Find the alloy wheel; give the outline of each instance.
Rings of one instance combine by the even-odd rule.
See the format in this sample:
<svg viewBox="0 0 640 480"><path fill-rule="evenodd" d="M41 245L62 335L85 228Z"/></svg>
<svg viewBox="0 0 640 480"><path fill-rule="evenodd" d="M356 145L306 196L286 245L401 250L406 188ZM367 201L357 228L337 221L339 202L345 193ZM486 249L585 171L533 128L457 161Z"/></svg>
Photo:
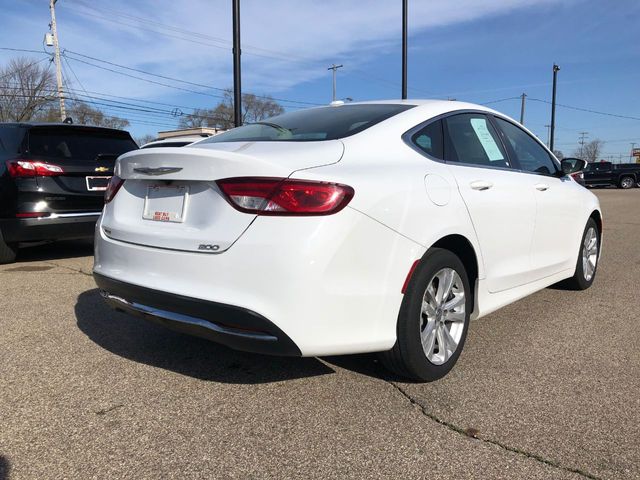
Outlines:
<svg viewBox="0 0 640 480"><path fill-rule="evenodd" d="M585 235L582 251L582 259L583 273L584 277L587 282L591 281L594 275L598 258L598 240L597 233L594 227L590 227Z"/></svg>
<svg viewBox="0 0 640 480"><path fill-rule="evenodd" d="M457 349L463 333L466 316L466 294L462 280L459 274L453 268L443 268L435 274L429 282L422 301L420 328L421 343L424 353L429 361L436 365L440 365L448 361Z"/></svg>

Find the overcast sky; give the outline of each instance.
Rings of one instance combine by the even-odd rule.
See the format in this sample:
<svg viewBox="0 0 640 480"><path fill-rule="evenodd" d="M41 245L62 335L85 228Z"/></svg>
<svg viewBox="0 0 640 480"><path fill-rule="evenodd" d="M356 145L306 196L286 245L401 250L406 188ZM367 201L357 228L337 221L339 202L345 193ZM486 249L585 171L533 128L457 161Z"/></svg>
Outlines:
<svg viewBox="0 0 640 480"><path fill-rule="evenodd" d="M529 95L524 123L545 141L549 119L551 88L551 68L554 61L560 65L558 103L575 107L640 118L640 4L637 0L595 1L565 0L410 0L409 96L416 98L454 98L477 102L499 101L489 105L518 119L521 93ZM142 104L165 110L215 106L221 89L232 86L231 23L231 0L148 0L99 2L92 0L58 0L56 8L61 48L67 51L65 74L70 87L97 96L107 94L168 104ZM268 0L242 0L243 90L276 96L288 108L327 103L331 98L331 74L326 68L333 63L345 64L338 72L338 97L362 100L400 97L400 0ZM558 107L556 145L567 154L573 151L580 131L588 131L588 138L606 140L605 155L628 155L633 140L640 146L640 120L614 117ZM42 40L49 23L48 0L0 0L0 46L43 51ZM120 111L120 115L129 118L133 135L151 134L176 124L176 118L164 113ZM106 61L190 82L185 84L128 70L100 61ZM0 50L1 63L19 53ZM157 82L152 83L109 71L105 68ZM35 60L46 57L40 53L21 53ZM109 106L110 114L119 111Z"/></svg>

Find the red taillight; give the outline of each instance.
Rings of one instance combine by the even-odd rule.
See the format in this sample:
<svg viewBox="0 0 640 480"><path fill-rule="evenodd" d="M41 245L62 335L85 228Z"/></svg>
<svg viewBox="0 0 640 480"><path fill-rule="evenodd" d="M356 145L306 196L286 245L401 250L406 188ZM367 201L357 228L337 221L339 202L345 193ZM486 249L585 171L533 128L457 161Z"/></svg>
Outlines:
<svg viewBox="0 0 640 480"><path fill-rule="evenodd" d="M123 184L125 180L115 175L113 175L110 180L106 188L104 198L105 204L110 202L115 196Z"/></svg>
<svg viewBox="0 0 640 480"><path fill-rule="evenodd" d="M6 162L8 170L10 176L16 178L25 177L48 176L56 176L64 173L62 167L41 161L25 160L9 160Z"/></svg>
<svg viewBox="0 0 640 480"><path fill-rule="evenodd" d="M47 212L27 212L25 213L16 213L15 216L17 218L39 218L44 217L52 215L51 214Z"/></svg>
<svg viewBox="0 0 640 480"><path fill-rule="evenodd" d="M334 183L278 178L242 177L240 178L231 178L217 181L218 186L227 197L230 204L242 212L264 215L327 215L339 212L348 204L354 194L353 187Z"/></svg>

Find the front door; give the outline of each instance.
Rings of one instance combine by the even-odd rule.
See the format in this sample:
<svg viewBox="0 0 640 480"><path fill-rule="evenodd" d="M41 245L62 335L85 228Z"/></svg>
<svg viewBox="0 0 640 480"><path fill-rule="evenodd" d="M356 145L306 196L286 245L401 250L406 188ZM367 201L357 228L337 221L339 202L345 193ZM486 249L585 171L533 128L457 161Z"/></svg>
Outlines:
<svg viewBox="0 0 640 480"><path fill-rule="evenodd" d="M582 230L575 212L580 211L580 187L566 176L560 174L560 168L543 145L519 126L504 119L494 117L496 124L504 135L506 145L522 172L520 175L526 189L534 193L536 200L536 217L531 252L532 275L539 279L552 275L575 265L575 259L580 239L576 235L581 234Z"/></svg>

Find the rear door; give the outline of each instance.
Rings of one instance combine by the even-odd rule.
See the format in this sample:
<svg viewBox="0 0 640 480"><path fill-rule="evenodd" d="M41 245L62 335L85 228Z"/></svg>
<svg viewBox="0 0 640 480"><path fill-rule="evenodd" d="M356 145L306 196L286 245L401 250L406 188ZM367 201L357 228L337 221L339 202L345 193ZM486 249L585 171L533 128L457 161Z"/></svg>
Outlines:
<svg viewBox="0 0 640 480"><path fill-rule="evenodd" d="M116 158L120 155L138 148L128 132L123 131L88 127L55 125L55 126L34 127L29 130L27 155L30 160L39 160L61 167L64 173L57 176L37 178L39 188L47 197L47 205L52 212L89 211L100 211L102 207L102 198L108 182L113 173Z"/></svg>
<svg viewBox="0 0 640 480"><path fill-rule="evenodd" d="M534 230L536 207L534 193L525 177L513 168L500 138L486 115L477 113L463 113L445 118L445 156L450 169L456 179L460 193L468 209L483 254L489 292L497 292L531 282L530 248Z"/></svg>

